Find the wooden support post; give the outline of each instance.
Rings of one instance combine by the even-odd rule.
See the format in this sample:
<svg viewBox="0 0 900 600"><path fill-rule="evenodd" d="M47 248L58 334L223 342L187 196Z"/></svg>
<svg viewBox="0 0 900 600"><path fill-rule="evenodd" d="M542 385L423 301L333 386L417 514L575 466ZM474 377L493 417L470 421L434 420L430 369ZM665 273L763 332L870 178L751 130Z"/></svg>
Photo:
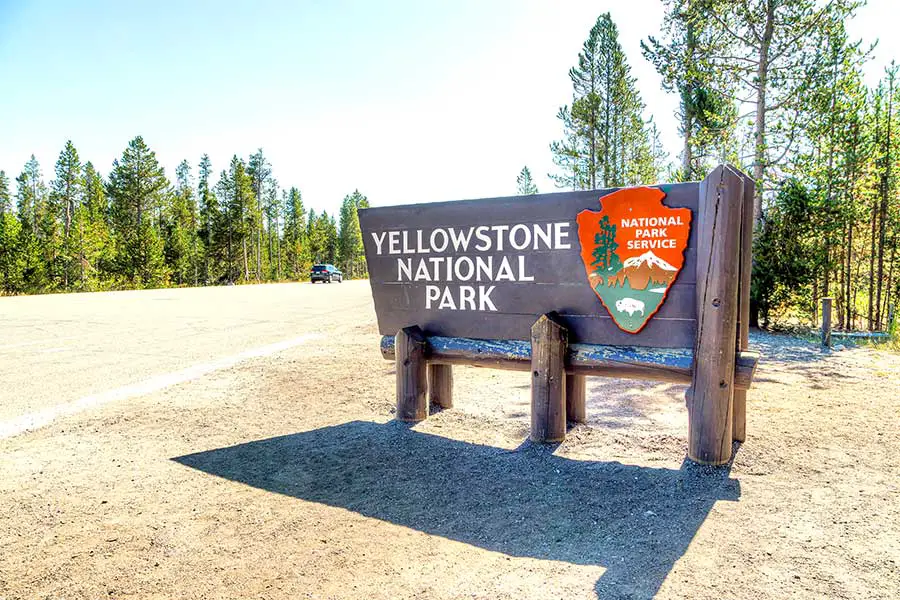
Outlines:
<svg viewBox="0 0 900 600"><path fill-rule="evenodd" d="M736 352L749 351L750 290L752 263L752 244L755 213L755 181L746 175L743 177L744 183L743 206L741 221L740 270L739 279L738 326L736 342ZM746 412L747 390L735 387L733 401L733 440L741 442L745 441L746 435Z"/></svg>
<svg viewBox="0 0 900 600"><path fill-rule="evenodd" d="M567 346L567 329L553 321L551 315L544 314L532 325L531 336L532 353L531 360L532 379L531 388L531 440L538 443L562 441L565 437L566 429L566 377L564 364Z"/></svg>
<svg viewBox="0 0 900 600"><path fill-rule="evenodd" d="M405 327L397 333L395 339L396 356L395 360L397 405L396 418L401 421L410 422L417 422L423 420L427 417L427 404L426 400L427 384L426 357L426 339L419 326Z"/></svg>
<svg viewBox="0 0 900 600"><path fill-rule="evenodd" d="M566 388L565 392L566 400L566 419L571 422L582 423L586 421L586 377L581 375L576 375L566 374Z"/></svg>
<svg viewBox="0 0 900 600"><path fill-rule="evenodd" d="M701 183L699 225L693 233L698 242L697 287L697 336L689 404L689 458L701 464L723 465L730 460L733 437L733 401L740 265L742 207L744 198L744 179L729 167L719 166Z"/></svg>
<svg viewBox="0 0 900 600"><path fill-rule="evenodd" d="M822 345L826 347L831 347L831 339L832 327L831 323L832 311L832 298L828 297L822 299L822 322L821 337Z"/></svg>
<svg viewBox="0 0 900 600"><path fill-rule="evenodd" d="M439 406L444 409L452 408L453 404L453 377L451 365L437 364L429 363L427 368L428 374L428 389L430 404Z"/></svg>

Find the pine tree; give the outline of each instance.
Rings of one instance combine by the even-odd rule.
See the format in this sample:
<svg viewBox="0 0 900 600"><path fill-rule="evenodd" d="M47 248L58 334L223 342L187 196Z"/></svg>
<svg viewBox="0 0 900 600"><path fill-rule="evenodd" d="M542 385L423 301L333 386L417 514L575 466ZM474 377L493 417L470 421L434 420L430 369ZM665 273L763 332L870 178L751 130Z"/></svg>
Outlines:
<svg viewBox="0 0 900 600"><path fill-rule="evenodd" d="M600 222L600 232L596 233L594 241L595 247L592 253L593 261L590 266L595 267L594 274L601 276L601 281L605 286L606 280L604 277L614 275L620 270L622 266L617 254L615 252L619 245L615 242L616 228L615 224L611 224L608 216L604 216Z"/></svg>
<svg viewBox="0 0 900 600"><path fill-rule="evenodd" d="M321 248L323 255L321 262L332 264L338 263L339 255L339 243L337 226L334 217L328 215L324 210L322 214L319 218L319 226L322 232L322 238L323 242Z"/></svg>
<svg viewBox="0 0 900 600"><path fill-rule="evenodd" d="M308 223L301 193L296 187L292 187L284 196L284 243L286 276L290 279L298 279L305 278L308 274L312 259L308 242L309 238ZM310 222L316 216L311 211Z"/></svg>
<svg viewBox="0 0 900 600"><path fill-rule="evenodd" d="M47 205L47 191L38 161L32 154L22 172L17 178L17 212L21 227L20 232L21 255L23 274L23 284L26 290L34 292L45 292L52 290L52 283L47 276L47 251L43 243L47 222L46 215L49 211Z"/></svg>
<svg viewBox="0 0 900 600"><path fill-rule="evenodd" d="M75 280L79 271L77 260L77 245L72 234L74 216L82 201L83 190L82 167L78 154L70 139L60 153L55 169L56 179L51 183L50 206L53 222L51 226L55 234L58 219L62 224L62 240L54 240L53 244L58 247L56 259L49 267L50 271L61 280L62 289L70 289L70 282ZM48 245L48 239L43 244Z"/></svg>
<svg viewBox="0 0 900 600"><path fill-rule="evenodd" d="M343 201L340 212L339 246L339 252L341 269L348 278L365 277L366 271L362 235L357 210L368 206L368 199L356 190L351 194L346 196Z"/></svg>
<svg viewBox="0 0 900 600"><path fill-rule="evenodd" d="M0 215L11 211L11 202L9 184L9 180L4 171L0 169Z"/></svg>
<svg viewBox="0 0 900 600"><path fill-rule="evenodd" d="M182 285L190 283L196 285L199 277L199 242L197 230L197 205L193 190L193 183L189 163L184 159L176 169L176 187L166 214L164 232L166 263L175 283Z"/></svg>
<svg viewBox="0 0 900 600"><path fill-rule="evenodd" d="M524 166L517 178L517 195L531 195L539 193L538 189L533 182L530 171L527 166Z"/></svg>
<svg viewBox="0 0 900 600"><path fill-rule="evenodd" d="M579 189L592 189L642 183L653 167L648 132L642 116L644 107L623 50L618 40L618 31L609 14L605 13L598 18L579 54L577 66L570 69L569 76L573 86L573 99L571 107L565 106L557 113L564 126L564 139L551 144L555 164L563 168L563 173L551 175L558 186Z"/></svg>
<svg viewBox="0 0 900 600"><path fill-rule="evenodd" d="M774 182L784 173L795 150L799 131L804 125L803 105L816 77L823 72L827 72L831 57L819 50L827 44L827 33L850 17L859 5L858 0L833 0L823 4L814 0L752 0L741 2L729 0L713 0L704 14L723 42L722 49L710 62L713 68L740 84L735 100L750 103L754 108L753 141L753 177L757 185L756 221L762 217L762 192L776 188Z"/></svg>
<svg viewBox="0 0 900 600"><path fill-rule="evenodd" d="M683 142L682 165L677 176L680 181L688 181L704 176L714 162L724 162L734 151L733 134L737 118L735 103L732 101L734 82L720 76L721 71L713 67L712 61L723 45L721 33L714 26L714 21L707 14L711 6L710 0L664 0L666 10L662 30L665 36L658 39L652 36L640 44L644 55L653 64L662 77L664 90L677 92L680 103L678 115Z"/></svg>
<svg viewBox="0 0 900 600"><path fill-rule="evenodd" d="M138 288L165 285L167 278L163 243L160 231L161 212L169 193L170 184L157 160L154 152L147 147L142 137L138 136L129 142L121 158L114 161L107 186L107 193L110 199L111 219L116 247L116 273L124 282Z"/></svg>
<svg viewBox="0 0 900 600"><path fill-rule="evenodd" d="M248 226L251 230L255 259L255 277L258 282L262 276L262 239L264 235L263 226L264 202L267 195L267 189L271 184L271 166L264 156L263 149L259 148L257 152L250 157L247 169L247 173L250 179L252 192L256 202L254 209L248 215Z"/></svg>
<svg viewBox="0 0 900 600"><path fill-rule="evenodd" d="M217 249L221 249L221 240L217 233L217 228L220 221L220 213L217 196L210 187L211 163L208 155L204 154L201 158L199 165L198 195L199 211L199 238L202 243L202 270L201 279L204 283L208 284L218 278L219 271L216 267Z"/></svg>
<svg viewBox="0 0 900 600"><path fill-rule="evenodd" d="M24 271L25 265L23 251L22 225L12 212L7 210L0 213L0 293L9 294L19 293L25 290Z"/></svg>
<svg viewBox="0 0 900 600"><path fill-rule="evenodd" d="M279 234L281 225L280 218L283 211L282 202L282 196L279 192L278 181L272 178L266 192L265 206L267 249L268 279L280 281L282 269L280 251L280 241Z"/></svg>
<svg viewBox="0 0 900 600"><path fill-rule="evenodd" d="M217 191L222 208L222 232L225 239L225 270L228 281L233 282L239 280L248 281L250 277L250 254L251 238L256 223L255 214L255 200L250 179L243 161L234 154L227 172L223 171L217 186Z"/></svg>
<svg viewBox="0 0 900 600"><path fill-rule="evenodd" d="M83 202L76 210L74 225L76 237L79 289L85 291L103 289L113 269L114 251L109 228L109 211L102 179L91 163L87 161L83 168L82 178L84 186Z"/></svg>

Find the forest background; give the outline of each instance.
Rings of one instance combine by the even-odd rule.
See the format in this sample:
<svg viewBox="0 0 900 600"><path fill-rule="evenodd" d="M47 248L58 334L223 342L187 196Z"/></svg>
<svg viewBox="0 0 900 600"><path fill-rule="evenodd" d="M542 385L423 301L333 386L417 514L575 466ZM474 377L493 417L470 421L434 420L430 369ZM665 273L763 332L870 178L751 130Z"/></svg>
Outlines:
<svg viewBox="0 0 900 600"><path fill-rule="evenodd" d="M556 189L589 189L701 179L715 163L730 162L750 173L758 183L752 308L761 325L796 322L816 324L820 298L834 296L837 322L844 329L887 329L900 294L898 163L897 68L891 63L877 83L868 86L863 73L877 40L853 39L847 28L864 4L853 0L692 0L663 0L664 18L641 42L641 57L625 54L614 18L608 12L585 24L587 36L568 73L572 94L558 103L559 137L547 141L555 168L549 175ZM313 263L334 263L350 277L366 276L356 209L370 204L358 189L347 194L334 214L307 209L298 187L281 188L263 149L255 149L245 158L237 153L217 174L207 154L180 162L171 180L143 137L135 136L107 170L97 167L68 140L48 174L33 155L15 175L0 171L0 290L7 294L59 292L305 279ZM679 152L666 153L657 119L650 117L631 63L645 59L655 66L665 90L677 98ZM509 193L538 193L538 186L526 165Z"/></svg>

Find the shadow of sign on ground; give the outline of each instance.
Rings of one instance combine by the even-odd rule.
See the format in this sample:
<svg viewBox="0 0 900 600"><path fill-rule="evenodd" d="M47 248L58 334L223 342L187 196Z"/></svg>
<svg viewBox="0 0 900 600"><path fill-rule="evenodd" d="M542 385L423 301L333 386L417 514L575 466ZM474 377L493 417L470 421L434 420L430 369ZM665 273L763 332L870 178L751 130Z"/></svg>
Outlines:
<svg viewBox="0 0 900 600"><path fill-rule="evenodd" d="M740 482L729 477L729 468L700 467L686 460L679 470L631 466L615 462L580 461L553 455L549 449L527 443L513 451L420 433L397 421L384 424L357 421L183 456L172 459L200 471L284 495L346 509L367 516L512 556L563 561L581 565L599 565L607 569L595 585L598 597L652 598L717 501L739 499Z"/></svg>

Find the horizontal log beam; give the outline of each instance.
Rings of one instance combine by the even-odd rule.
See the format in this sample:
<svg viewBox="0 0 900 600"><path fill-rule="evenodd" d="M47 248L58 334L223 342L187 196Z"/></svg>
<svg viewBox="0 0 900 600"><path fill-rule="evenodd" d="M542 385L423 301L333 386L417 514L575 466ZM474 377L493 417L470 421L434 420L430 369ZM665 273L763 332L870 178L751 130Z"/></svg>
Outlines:
<svg viewBox="0 0 900 600"><path fill-rule="evenodd" d="M565 364L567 374L633 379L641 379L690 384L692 375L693 352L688 349L664 349L584 344L571 344L567 350ZM435 336L427 338L426 359L429 363L438 364L475 366L508 370L531 371L531 345L529 341L513 340L483 340ZM749 389L760 356L757 352L743 351L735 354L735 389ZM381 353L386 360L395 360L394 336L384 336L381 341Z"/></svg>

